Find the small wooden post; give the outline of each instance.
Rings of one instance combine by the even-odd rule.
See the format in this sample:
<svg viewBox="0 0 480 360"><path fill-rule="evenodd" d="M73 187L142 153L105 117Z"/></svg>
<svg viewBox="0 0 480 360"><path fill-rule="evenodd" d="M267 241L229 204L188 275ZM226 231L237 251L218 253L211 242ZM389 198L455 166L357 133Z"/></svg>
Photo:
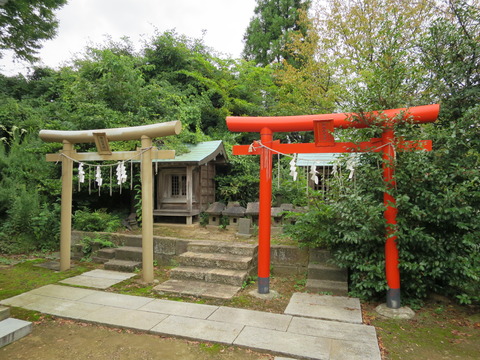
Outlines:
<svg viewBox="0 0 480 360"><path fill-rule="evenodd" d="M63 154L67 155L62 157L62 183L61 206L61 218L60 241L60 271L62 271L70 269L71 264L71 228L72 206L72 198L73 186L72 182L73 174L73 161L66 156L71 157L73 152L73 144L65 140L63 142Z"/></svg>
<svg viewBox="0 0 480 360"><path fill-rule="evenodd" d="M152 149L149 149L142 154L141 169L142 193L142 258L143 280L147 283L152 283L154 279L153 262L153 190L152 179L153 175L152 164ZM152 147L152 143L151 138L147 136L141 136L141 143L142 151Z"/></svg>

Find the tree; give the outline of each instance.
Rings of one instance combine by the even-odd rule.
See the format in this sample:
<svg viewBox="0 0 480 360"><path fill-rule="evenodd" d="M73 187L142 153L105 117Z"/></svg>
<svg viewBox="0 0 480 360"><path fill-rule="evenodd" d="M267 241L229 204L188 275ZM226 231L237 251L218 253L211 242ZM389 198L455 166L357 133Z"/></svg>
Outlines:
<svg viewBox="0 0 480 360"><path fill-rule="evenodd" d="M67 0L11 0L0 3L0 50L9 50L13 50L16 56L21 59L33 62L37 59L36 54L41 47L41 42L55 37L58 22L55 17L54 11L66 4ZM0 57L3 55L0 51Z"/></svg>
<svg viewBox="0 0 480 360"><path fill-rule="evenodd" d="M275 62L280 63L284 58L288 61L293 60L285 49L291 38L292 33L299 32L305 36L305 29L302 25L298 23L300 13L308 11L310 4L310 0L257 0L257 5L254 12L255 14L251 20L244 36L245 45L243 53L244 58L253 61L260 66L264 66Z"/></svg>
<svg viewBox="0 0 480 360"><path fill-rule="evenodd" d="M320 44L327 44L328 56L337 67L336 79L345 88L341 106L353 111L372 110L414 105L425 100L443 101L440 121L429 126L401 125L396 127L396 136L433 139L433 152L397 152L396 157L396 188L390 190L397 200L398 214L398 240L402 292L405 302L417 304L432 291L453 296L461 303L478 302L480 271L480 194L478 190L480 175L480 137L478 97L479 91L479 38L478 8L467 1L447 1L440 11L428 2L405 3L397 0L330 0L321 22ZM382 193L386 190L381 173L381 156L377 153L365 153L360 158L354 182L349 182L347 176L339 174L329 185L333 191L327 201L315 199L309 218L315 226L321 226L322 239L311 239L312 246L322 242L331 248L337 264L350 269L350 290L352 295L373 299L383 296L386 289L384 270L384 229ZM359 130L348 133L350 139L362 140L378 135L379 128Z"/></svg>

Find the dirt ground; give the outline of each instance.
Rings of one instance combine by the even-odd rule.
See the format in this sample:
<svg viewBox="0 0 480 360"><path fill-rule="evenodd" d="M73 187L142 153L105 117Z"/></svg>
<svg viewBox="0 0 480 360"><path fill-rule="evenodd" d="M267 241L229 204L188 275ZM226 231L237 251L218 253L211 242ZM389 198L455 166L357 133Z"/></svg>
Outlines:
<svg viewBox="0 0 480 360"><path fill-rule="evenodd" d="M258 359L267 360L272 360L273 356L254 352L250 350L227 346L164 337L126 330L110 328L89 324L60 319L48 319L34 324L33 333L5 347L0 349L0 359L45 360L56 360L73 359L77 360L96 359L125 360L148 360L152 359L173 360L254 360Z"/></svg>

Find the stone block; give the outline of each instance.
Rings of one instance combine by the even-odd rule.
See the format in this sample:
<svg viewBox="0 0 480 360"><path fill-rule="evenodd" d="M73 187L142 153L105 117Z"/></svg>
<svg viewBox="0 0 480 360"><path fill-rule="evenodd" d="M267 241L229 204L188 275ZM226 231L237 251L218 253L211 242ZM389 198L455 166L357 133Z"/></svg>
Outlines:
<svg viewBox="0 0 480 360"><path fill-rule="evenodd" d="M280 245L275 245L271 247L271 261L274 266L276 264L285 265L285 264L307 266L308 262L308 251L304 249L300 249L294 246Z"/></svg>
<svg viewBox="0 0 480 360"><path fill-rule="evenodd" d="M240 218L238 221L238 234L241 235L247 235L247 236L251 235L251 220L247 218Z"/></svg>
<svg viewBox="0 0 480 360"><path fill-rule="evenodd" d="M154 252L155 254L168 255L175 255L176 253L176 242L174 239L170 239L155 237L154 240Z"/></svg>

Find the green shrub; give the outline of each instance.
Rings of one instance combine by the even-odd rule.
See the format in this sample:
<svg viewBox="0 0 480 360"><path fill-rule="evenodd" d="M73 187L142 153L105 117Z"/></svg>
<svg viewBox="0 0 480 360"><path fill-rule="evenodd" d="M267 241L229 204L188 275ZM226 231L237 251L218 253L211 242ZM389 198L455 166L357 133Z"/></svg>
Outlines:
<svg viewBox="0 0 480 360"><path fill-rule="evenodd" d="M114 232L120 229L122 225L121 219L118 216L108 213L103 209L92 212L85 210L77 210L74 215L73 220L74 228L79 231L100 232Z"/></svg>
<svg viewBox="0 0 480 360"><path fill-rule="evenodd" d="M94 253L98 250L104 248L111 248L118 247L114 243L110 241L103 236L97 234L94 237L84 236L81 242L82 247L82 251L84 255L83 260L89 260Z"/></svg>

